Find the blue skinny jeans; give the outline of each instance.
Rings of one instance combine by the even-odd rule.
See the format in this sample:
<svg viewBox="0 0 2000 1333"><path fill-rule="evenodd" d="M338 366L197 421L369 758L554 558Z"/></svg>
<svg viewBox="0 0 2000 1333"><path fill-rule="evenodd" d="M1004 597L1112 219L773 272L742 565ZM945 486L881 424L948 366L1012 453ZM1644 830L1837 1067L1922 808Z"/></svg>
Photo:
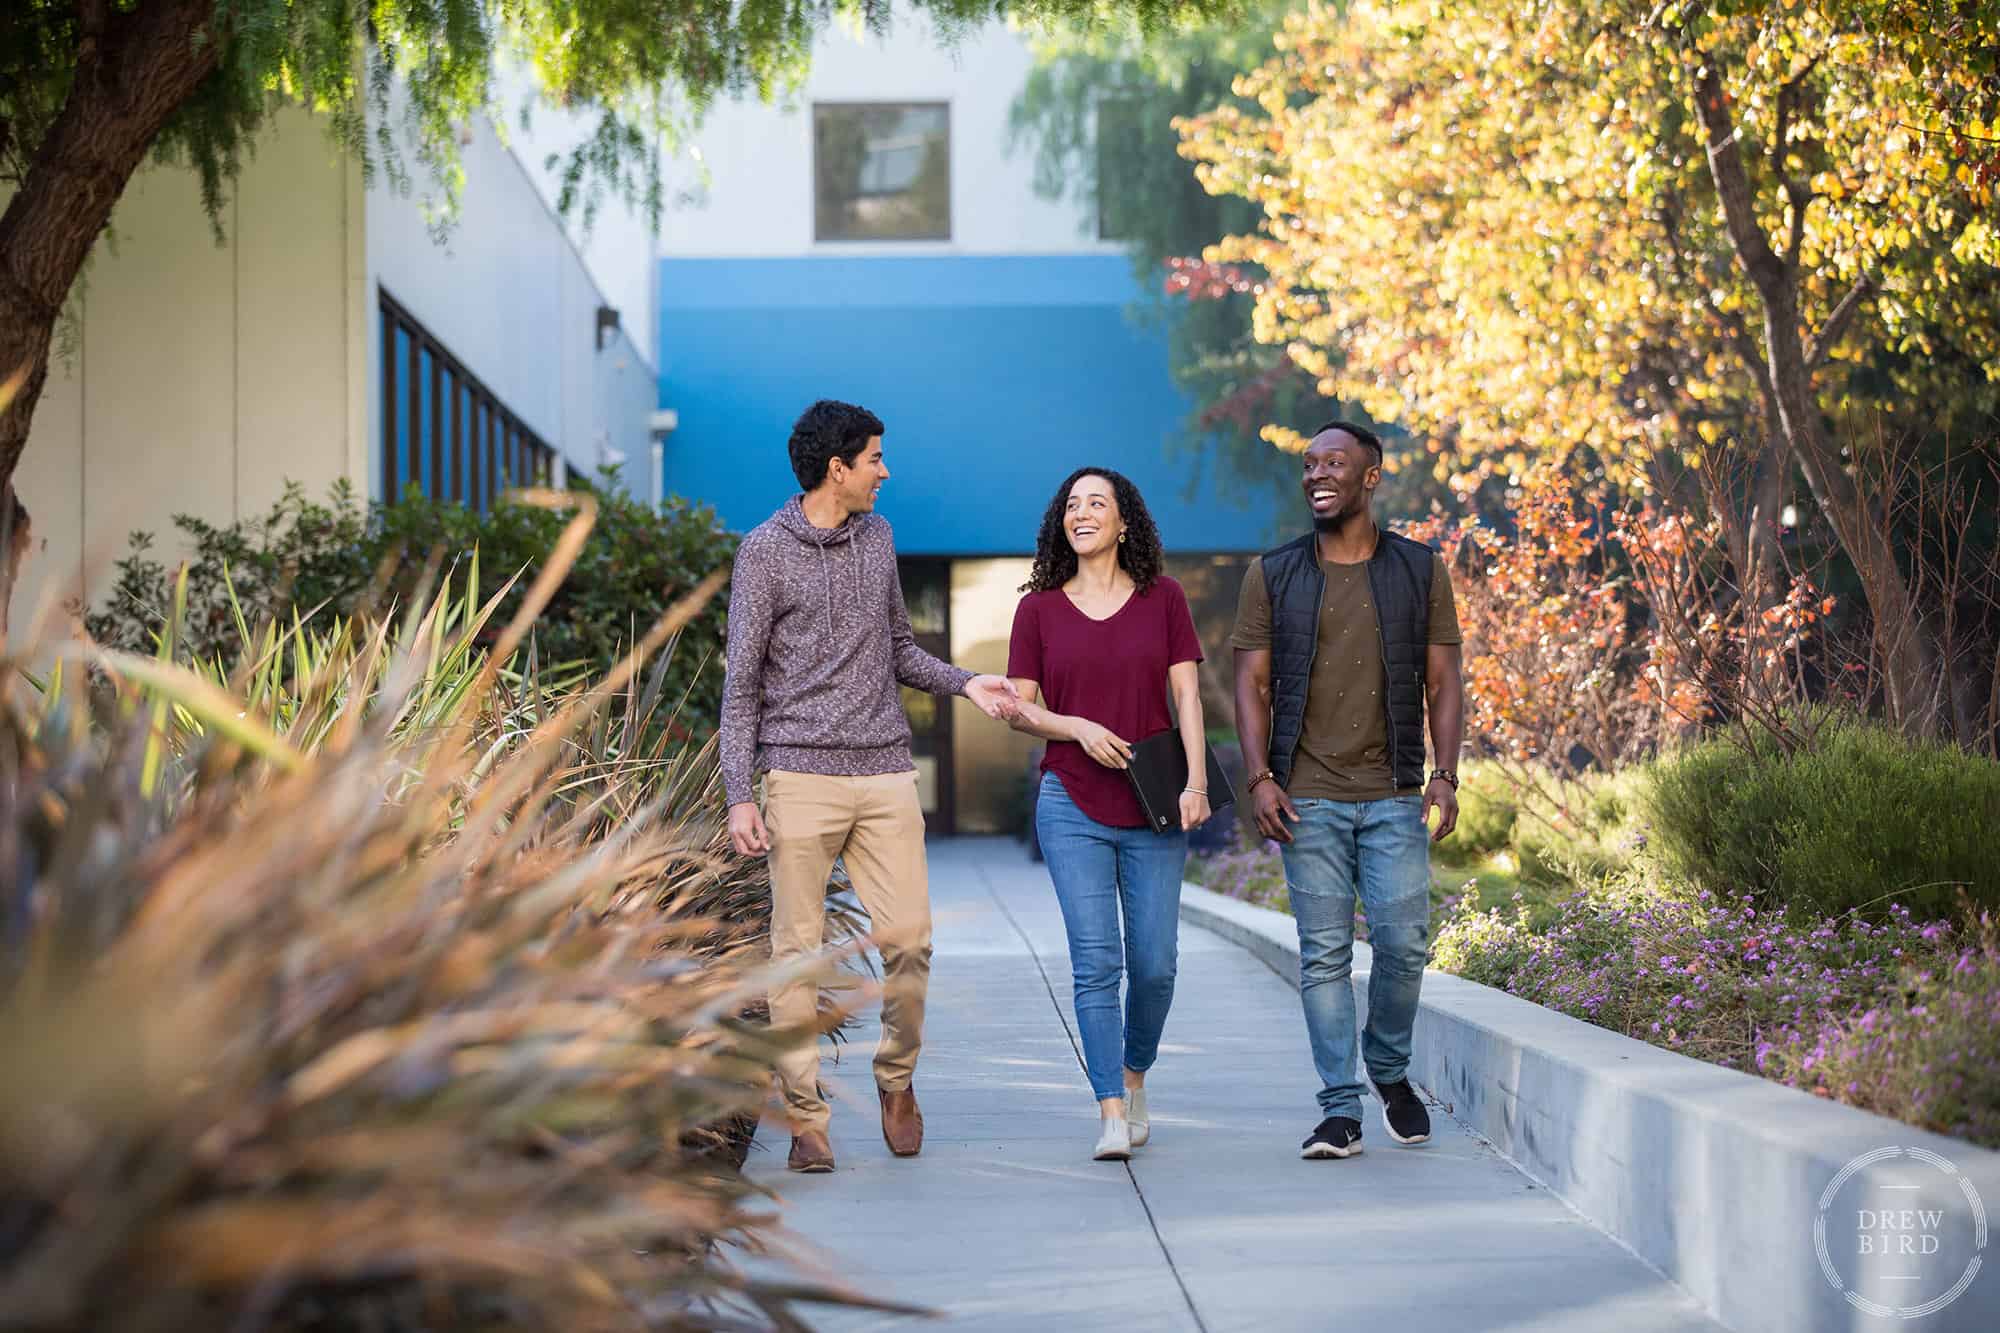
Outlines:
<svg viewBox="0 0 2000 1333"><path fill-rule="evenodd" d="M1091 1087L1098 1100L1124 1095L1122 1068L1143 1073L1153 1066L1175 987L1180 892L1187 853L1187 835L1104 825L1092 819L1076 806L1055 774L1043 776L1036 812L1038 836L1064 918L1073 978L1074 1006ZM1126 990L1122 1020L1120 1010L1121 980Z"/></svg>

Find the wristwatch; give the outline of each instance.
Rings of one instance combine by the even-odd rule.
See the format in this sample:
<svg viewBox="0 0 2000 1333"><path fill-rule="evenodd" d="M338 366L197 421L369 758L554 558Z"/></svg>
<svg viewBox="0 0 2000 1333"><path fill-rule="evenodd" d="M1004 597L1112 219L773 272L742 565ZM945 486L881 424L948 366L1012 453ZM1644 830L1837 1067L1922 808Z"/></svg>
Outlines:
<svg viewBox="0 0 2000 1333"><path fill-rule="evenodd" d="M1459 778L1454 770L1444 769L1435 769L1431 775L1431 781L1444 780L1457 792L1459 786Z"/></svg>

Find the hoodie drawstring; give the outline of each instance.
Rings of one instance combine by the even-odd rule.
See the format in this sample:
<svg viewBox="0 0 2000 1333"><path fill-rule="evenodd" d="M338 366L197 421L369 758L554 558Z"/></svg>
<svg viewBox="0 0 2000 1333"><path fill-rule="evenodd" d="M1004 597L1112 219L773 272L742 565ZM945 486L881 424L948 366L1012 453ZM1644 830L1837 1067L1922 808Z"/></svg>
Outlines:
<svg viewBox="0 0 2000 1333"><path fill-rule="evenodd" d="M822 581L825 589L828 621L828 632L830 639L835 631L833 602L831 592L831 576L825 544L815 543L821 556L822 570Z"/></svg>

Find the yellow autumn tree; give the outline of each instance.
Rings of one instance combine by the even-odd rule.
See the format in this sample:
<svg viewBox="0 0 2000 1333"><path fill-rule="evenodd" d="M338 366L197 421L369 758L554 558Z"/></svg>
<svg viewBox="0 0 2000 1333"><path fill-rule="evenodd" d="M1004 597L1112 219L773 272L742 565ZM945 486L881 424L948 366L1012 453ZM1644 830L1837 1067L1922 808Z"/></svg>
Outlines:
<svg viewBox="0 0 2000 1333"><path fill-rule="evenodd" d="M1917 730L1953 730L1939 641L1898 559L1884 504L1844 437L1862 413L1913 403L1991 410L2000 373L2000 237L1988 217L2000 179L2000 6L1863 0L1756 0L1719 4L1357 0L1343 11L1316 3L1289 17L1270 60L1236 87L1257 108L1228 107L1182 122L1183 146L1209 190L1249 197L1265 210L1257 232L1223 238L1204 257L1260 270L1253 332L1319 378L1321 389L1428 438L1442 474L1462 480L1574 462L1641 490L1693 475L1724 524L1740 584L1761 605L1782 597L1775 518L1799 476L1857 570L1871 610L1894 712Z"/></svg>

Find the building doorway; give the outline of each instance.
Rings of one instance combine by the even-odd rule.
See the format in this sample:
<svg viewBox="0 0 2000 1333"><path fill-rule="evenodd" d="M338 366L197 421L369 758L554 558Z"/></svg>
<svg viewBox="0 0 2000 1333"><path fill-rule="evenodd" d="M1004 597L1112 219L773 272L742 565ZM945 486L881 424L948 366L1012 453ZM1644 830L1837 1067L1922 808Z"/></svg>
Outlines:
<svg viewBox="0 0 2000 1333"><path fill-rule="evenodd" d="M950 700L904 686L900 696L910 724L920 798L929 831L947 835L957 830L953 754L953 711ZM950 561L906 558L898 561L901 586L917 646L942 661L951 661L950 609L951 599Z"/></svg>

